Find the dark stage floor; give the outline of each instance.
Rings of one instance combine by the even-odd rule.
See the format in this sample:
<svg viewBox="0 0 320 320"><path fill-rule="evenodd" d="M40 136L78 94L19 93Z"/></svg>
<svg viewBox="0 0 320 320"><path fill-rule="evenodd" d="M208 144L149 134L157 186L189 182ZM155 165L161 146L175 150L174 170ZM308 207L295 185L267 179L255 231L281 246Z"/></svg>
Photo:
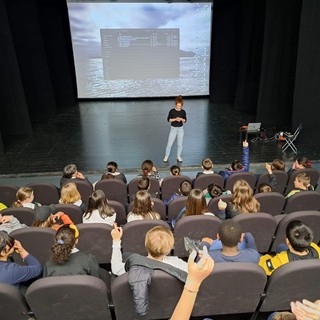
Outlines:
<svg viewBox="0 0 320 320"><path fill-rule="evenodd" d="M109 101L99 101L79 102L79 105L68 109L52 118L34 123L34 134L26 137L16 137L11 140L4 155L0 159L0 175L50 173L61 172L65 165L72 162L76 163L81 171L95 173L103 170L107 162L112 160L118 162L120 168L126 171L134 170L139 167L143 159L152 159L159 168L164 168L176 163L176 146L173 147L169 164L162 163L170 125L166 121L167 114L170 108L174 106L174 99L160 99L158 100ZM185 108L188 117L188 121L185 126L185 133L183 157L183 167L189 167L200 166L202 159L209 156L218 166L228 164L234 159L241 159L241 146L239 140L239 127L255 120L255 116L233 111L228 107L211 103L208 98L185 99ZM251 163L263 163L280 157L289 163L296 156L290 151L281 153L281 145L275 142L265 143L259 141L250 143ZM306 155L313 160L320 160L320 145L303 142L298 138L296 142L300 154ZM266 128L266 137L272 137L281 128Z"/></svg>

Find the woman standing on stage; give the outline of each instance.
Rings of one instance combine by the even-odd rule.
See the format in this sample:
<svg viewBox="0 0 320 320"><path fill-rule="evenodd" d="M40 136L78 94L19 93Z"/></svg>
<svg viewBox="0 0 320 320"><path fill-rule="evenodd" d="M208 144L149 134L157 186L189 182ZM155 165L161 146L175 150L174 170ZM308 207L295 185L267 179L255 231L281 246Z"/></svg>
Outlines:
<svg viewBox="0 0 320 320"><path fill-rule="evenodd" d="M181 156L183 145L183 141L184 133L183 124L187 121L186 112L182 109L183 105L183 101L182 96L178 96L175 100L175 108L171 109L168 114L167 121L171 123L171 127L166 148L165 156L162 162L168 162L170 154L171 148L177 136L177 161L182 162L183 160Z"/></svg>

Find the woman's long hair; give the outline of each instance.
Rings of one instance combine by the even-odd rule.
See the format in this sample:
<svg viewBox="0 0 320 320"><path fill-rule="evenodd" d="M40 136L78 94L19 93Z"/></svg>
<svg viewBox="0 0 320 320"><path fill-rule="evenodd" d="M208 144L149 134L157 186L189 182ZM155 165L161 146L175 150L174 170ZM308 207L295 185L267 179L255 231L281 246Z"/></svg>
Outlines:
<svg viewBox="0 0 320 320"><path fill-rule="evenodd" d="M95 190L90 196L88 202L88 208L84 216L84 218L88 219L91 217L93 209L94 210L98 210L101 217L101 218L105 219L105 218L113 216L115 214L115 210L111 207L110 206L104 192L101 190Z"/></svg>
<svg viewBox="0 0 320 320"><path fill-rule="evenodd" d="M52 261L58 264L62 264L66 263L69 259L76 242L76 231L68 225L62 225L56 233L55 237L55 241L52 247L51 248L51 255Z"/></svg>
<svg viewBox="0 0 320 320"><path fill-rule="evenodd" d="M148 218L155 219L159 219L159 214L153 210L151 198L149 192L145 190L141 190L136 193L136 194L131 212L136 215L140 215L145 219L150 219Z"/></svg>
<svg viewBox="0 0 320 320"><path fill-rule="evenodd" d="M244 180L239 180L234 184L233 191L233 195L230 202L234 205L233 206L234 210L239 212L242 213L255 213L260 211L260 205L258 201L253 197L253 191L249 184Z"/></svg>
<svg viewBox="0 0 320 320"><path fill-rule="evenodd" d="M204 194L203 193L200 189L192 189L189 194L187 199L185 216L196 215L202 215L207 212L208 212L208 210Z"/></svg>

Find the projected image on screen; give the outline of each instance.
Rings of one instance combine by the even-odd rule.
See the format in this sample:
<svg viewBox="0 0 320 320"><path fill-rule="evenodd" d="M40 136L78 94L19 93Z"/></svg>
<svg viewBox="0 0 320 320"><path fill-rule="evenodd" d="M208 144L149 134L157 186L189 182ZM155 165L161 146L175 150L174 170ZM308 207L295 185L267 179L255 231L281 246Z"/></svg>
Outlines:
<svg viewBox="0 0 320 320"><path fill-rule="evenodd" d="M69 1L68 5L79 98L110 98L175 96L179 94L184 96L209 94L210 45L211 37L211 3L207 2L193 3L95 3L82 3Z"/></svg>

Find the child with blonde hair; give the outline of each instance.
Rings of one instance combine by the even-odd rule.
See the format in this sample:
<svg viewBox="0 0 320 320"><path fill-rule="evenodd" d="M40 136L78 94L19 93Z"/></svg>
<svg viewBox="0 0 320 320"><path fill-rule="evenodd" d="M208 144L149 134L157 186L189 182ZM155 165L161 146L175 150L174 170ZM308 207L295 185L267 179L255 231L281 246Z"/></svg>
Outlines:
<svg viewBox="0 0 320 320"><path fill-rule="evenodd" d="M82 201L81 196L79 192L75 183L71 182L66 184L61 188L61 193L59 203L64 204L73 204L81 208L84 213L88 205L86 203Z"/></svg>
<svg viewBox="0 0 320 320"><path fill-rule="evenodd" d="M28 187L22 187L20 188L19 188L16 194L16 196L17 200L12 204L12 207L24 207L34 209L41 206L41 204L34 202L34 193L32 188Z"/></svg>

